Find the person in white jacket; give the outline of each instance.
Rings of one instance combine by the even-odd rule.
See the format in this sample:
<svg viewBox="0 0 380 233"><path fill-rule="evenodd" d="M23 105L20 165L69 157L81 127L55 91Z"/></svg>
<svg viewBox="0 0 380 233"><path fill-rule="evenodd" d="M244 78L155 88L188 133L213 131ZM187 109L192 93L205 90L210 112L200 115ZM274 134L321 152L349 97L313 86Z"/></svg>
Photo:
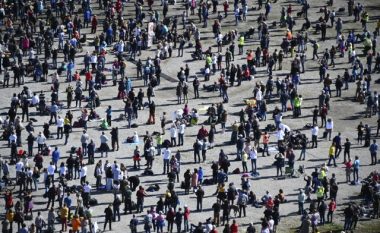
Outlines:
<svg viewBox="0 0 380 233"><path fill-rule="evenodd" d="M328 134L328 138L330 142L331 140L331 136L333 129L334 126L333 121L330 117L327 121L326 126L326 131Z"/></svg>
<svg viewBox="0 0 380 233"><path fill-rule="evenodd" d="M38 135L36 140L38 145L38 152L42 152L44 146L46 142L46 138L42 132L39 132L39 135Z"/></svg>
<svg viewBox="0 0 380 233"><path fill-rule="evenodd" d="M175 124L173 124L170 129L171 145L172 146L177 146L177 134L178 130Z"/></svg>

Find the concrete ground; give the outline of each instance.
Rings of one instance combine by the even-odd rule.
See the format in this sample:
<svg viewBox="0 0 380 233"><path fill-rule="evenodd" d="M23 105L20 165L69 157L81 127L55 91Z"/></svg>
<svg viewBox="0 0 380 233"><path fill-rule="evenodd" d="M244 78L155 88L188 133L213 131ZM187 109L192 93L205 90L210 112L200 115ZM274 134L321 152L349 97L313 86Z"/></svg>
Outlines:
<svg viewBox="0 0 380 233"><path fill-rule="evenodd" d="M200 77L201 84L211 84L218 80L219 74L212 75L210 81L204 83L201 73L205 61L193 61L190 56L193 49L186 48L184 57L176 57L177 51L173 52L174 57L162 61L163 78L160 86L156 88L156 125L145 125L148 115L148 109L139 111L139 117L136 123L140 126L136 129L127 129L127 121L113 122L113 126L119 126L120 143L136 131L142 136L147 132L159 131L159 117L164 111L170 113L184 107L177 104L175 93L176 75L180 67L188 63L192 74ZM254 81L245 81L241 86L229 88L230 103L224 105L228 113L227 133L223 134L218 124L214 148L208 151L207 162L193 165L192 145L200 126L186 128L185 145L171 150L181 150L183 160L181 170L191 169L202 166L207 177L211 175L211 162L218 159L219 150L223 149L231 158L235 158L236 148L228 144L231 132L230 127L235 120L239 120L237 113L244 107L243 99L252 97L252 91L256 82L261 81L265 83L268 77L265 68L260 67ZM370 172L379 168L379 166L370 166L369 150L356 143L356 127L361 121L372 126L375 133L377 116L370 118L364 118L365 105L354 102L356 84L350 82L350 89L342 92L342 97L336 98L334 91L329 116L334 119L334 135L341 131L342 138L349 138L353 144L351 157L359 156L362 165L359 176L364 179ZM270 165L275 161L273 156L258 158L258 170L261 176L250 178L251 188L260 198L268 190L274 197L280 188L284 190L288 202L280 206L281 221L277 232L294 232L293 228L299 225L300 216L296 214L297 210L297 196L299 188L303 188L305 184L303 177L280 180L274 179L276 168ZM298 89L303 98L302 116L294 120L290 111L285 114L284 123L295 129L303 130L303 126L312 121L312 107L318 103L318 95L323 87L319 82L318 65L316 61L310 60L312 56L310 46L307 52L306 73L301 75L302 84ZM343 209L348 202L357 199L361 186L353 186L345 183L345 172L341 156L338 160L338 168L331 167L328 173L328 178L335 172L339 185L338 202L338 210L334 221L338 224L343 224ZM107 72L108 84L98 92L101 98L101 106L95 110L104 119L106 107L111 104L113 110L113 119L123 112L123 101L116 99L117 87L112 86L111 74ZM159 196L163 196L168 179L162 174L162 161L158 156L154 162L155 177L140 176L144 188L152 184L159 184L162 188L157 192L148 193L144 207L155 205ZM315 167L327 162L330 142L320 139L319 148L307 150L307 161L297 162L295 166L304 165L306 169L306 174L310 174ZM96 160L116 161L128 165L128 175L141 175L142 171L133 170L132 158L134 145L122 143L119 151L109 153L108 158L100 158L100 154L96 153ZM243 32L251 26L257 27L256 18L263 10L249 10L248 21L235 26L232 13L222 21L222 29L223 33L233 29ZM191 222L195 224L212 216L212 205L216 199L213 195L216 186L204 186L206 194L202 213L191 212ZM222 102L219 93L201 91L199 99L192 99L193 95L191 88L189 108L203 109L212 104ZM58 146L63 155L63 159L67 158L70 147L80 145L80 137L82 129L74 128L67 146L63 145L63 140L50 139L46 142L52 147ZM94 193L93 197L97 198L99 204L93 208L96 221L103 227L104 209L113 199L112 193ZM247 224L253 222L258 230L264 209L248 208L247 217L236 219L240 226L239 232L244 232ZM374 32L380 4L375 0L362 2L370 16L369 29ZM273 8L268 21L279 21L281 7L292 3L294 12L300 11L300 5L293 1L281 1L272 4ZM271 29L270 53L278 49L285 32L284 28ZM346 58L336 58L336 68L329 68L328 72L333 79L343 74L345 68L350 68ZM11 95L20 92L21 88L2 89L3 97L0 101L1 112L7 112ZM180 194L180 206L188 205L192 211L196 208L195 194L184 195L176 182L176 189ZM122 221L113 223L113 232L129 232L129 222L132 215L122 215ZM340 15L344 22L344 34L352 29L360 30L361 24L353 22L353 17L348 17L347 11ZM128 63L126 75L133 79L133 87L137 90L141 87L146 91L142 81L135 79L136 72L134 63ZM209 26L205 29L198 25L201 31L201 37L205 47L216 44ZM327 3L310 1L310 19L312 23L322 15L318 10ZM41 210L44 216L47 216L45 199L42 198L42 189L34 194L35 210ZM48 83L35 83L28 76L26 85L33 91L50 91L50 78ZM89 134L98 146L101 131L98 126L101 122L88 122ZM320 51L335 45L335 29L328 28L328 40L320 43ZM269 110L268 119L260 123L261 128L272 122L271 113L275 106L281 107L276 97L268 106ZM291 58L286 58L283 71L275 70L273 76L283 78L289 72ZM169 15L179 15L184 8L181 1L174 6L170 6ZM48 117L36 116L36 133L42 130L43 123L48 121ZM257 35L247 41L245 49L257 49L258 43ZM65 77L61 77L60 100L66 100L64 91L68 84L64 82ZM338 0L329 9L347 8L346 1ZM133 2L128 2L125 18L129 18L134 11ZM155 44L150 50L144 51L140 58L145 60L147 56L154 56ZM0 152L6 159L10 151L3 141ZM88 173L89 181L95 186L95 180L92 176L94 165L90 165ZM239 185L241 175L232 175L228 178ZM110 52L107 56L107 67L111 67L114 56ZM240 162L231 161L230 171L242 166ZM237 56L234 64L244 64L245 56ZM295 31L301 27L303 19L297 17ZM80 117L80 109L72 108L75 118ZM310 33L310 39L320 40L320 36ZM379 91L378 84L372 83L372 91ZM94 11L102 18L101 13L94 2ZM201 112L200 123L208 117ZM153 8L162 10L157 0ZM311 139L311 132L305 129L304 133ZM275 145L275 136L271 134L271 144ZM374 73L371 80L377 80L379 75ZM211 14L209 25L217 15ZM84 50L92 51L93 47L85 46ZM80 70L84 64L78 64L75 69ZM163 138L169 140L169 130ZM60 116L64 116L67 109L63 109ZM77 59L81 61L83 54L79 54ZM28 135L23 131L23 141ZM140 224L137 229L142 232L143 228ZM197 15L190 18L197 22ZM257 6L251 0L249 6ZM89 29L84 29L82 33L89 33ZM45 165L50 160L45 156ZM68 184L79 184L77 180ZM365 63L365 58L361 57L362 62ZM53 125L50 130L56 131ZM35 113L31 108L31 116ZM143 216L138 214L140 221ZM88 35L90 40L94 35ZM358 53L362 53L359 46ZM184 172L180 175L181 181ZM219 5L220 11L223 5Z"/></svg>

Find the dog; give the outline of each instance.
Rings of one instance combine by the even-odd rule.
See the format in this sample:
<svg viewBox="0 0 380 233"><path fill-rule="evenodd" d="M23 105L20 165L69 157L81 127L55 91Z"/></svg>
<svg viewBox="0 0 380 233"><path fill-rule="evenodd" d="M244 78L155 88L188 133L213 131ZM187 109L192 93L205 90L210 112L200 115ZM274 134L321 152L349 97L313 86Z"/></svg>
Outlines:
<svg viewBox="0 0 380 233"><path fill-rule="evenodd" d="M229 212L230 214L232 209L233 211L235 219L236 217L239 212L239 207L236 205L230 205L229 208Z"/></svg>
<svg viewBox="0 0 380 233"><path fill-rule="evenodd" d="M302 10L301 12L298 12L296 13L297 17L301 17L303 14Z"/></svg>

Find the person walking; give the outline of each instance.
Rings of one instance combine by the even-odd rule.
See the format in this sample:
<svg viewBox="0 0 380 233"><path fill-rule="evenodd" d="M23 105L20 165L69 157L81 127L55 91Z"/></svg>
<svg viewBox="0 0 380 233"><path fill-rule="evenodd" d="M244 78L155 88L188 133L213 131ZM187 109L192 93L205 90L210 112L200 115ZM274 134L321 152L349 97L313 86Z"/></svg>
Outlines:
<svg viewBox="0 0 380 233"><path fill-rule="evenodd" d="M334 163L334 167L337 167L336 162L335 153L336 149L335 142L333 142L330 147L329 150L329 160L327 166L331 166L331 161L332 159Z"/></svg>

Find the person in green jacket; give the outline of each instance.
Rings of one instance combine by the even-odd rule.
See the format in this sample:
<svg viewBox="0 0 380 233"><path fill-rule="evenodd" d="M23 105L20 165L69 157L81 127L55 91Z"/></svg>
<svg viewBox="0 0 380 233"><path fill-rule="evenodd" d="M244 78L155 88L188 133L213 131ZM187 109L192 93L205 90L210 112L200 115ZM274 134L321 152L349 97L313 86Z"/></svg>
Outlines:
<svg viewBox="0 0 380 233"><path fill-rule="evenodd" d="M240 35L239 39L238 40L239 55L242 55L243 54L243 50L245 42L244 35Z"/></svg>

